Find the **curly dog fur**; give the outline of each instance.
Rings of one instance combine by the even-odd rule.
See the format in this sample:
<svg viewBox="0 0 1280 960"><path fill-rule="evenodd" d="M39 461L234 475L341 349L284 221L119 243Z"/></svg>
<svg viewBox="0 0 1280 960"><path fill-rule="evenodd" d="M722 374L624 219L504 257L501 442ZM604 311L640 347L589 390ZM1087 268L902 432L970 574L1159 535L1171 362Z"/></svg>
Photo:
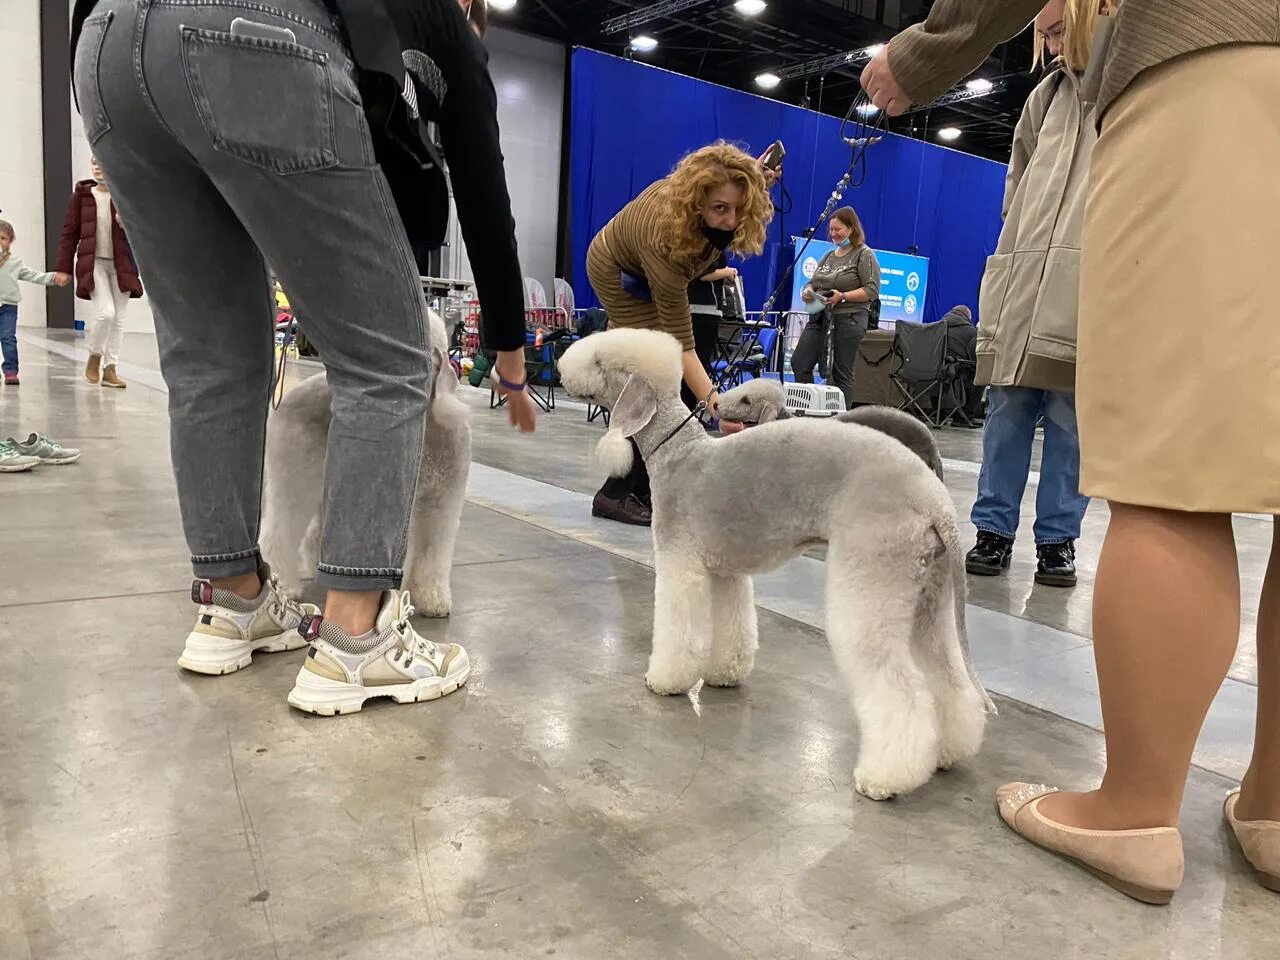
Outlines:
<svg viewBox="0 0 1280 960"><path fill-rule="evenodd" d="M943 479L942 460L932 431L918 419L897 409L883 406L862 406L838 415L835 419L841 422L860 424L894 437L923 459L939 478ZM755 425L793 416L785 407L785 389L781 383L772 379L758 378L746 382L720 395L718 409L719 419Z"/></svg>
<svg viewBox="0 0 1280 960"><path fill-rule="evenodd" d="M975 755L981 745L987 710L994 710L968 659L964 614L966 584L954 506L944 486L918 455L888 435L861 425L799 418L765 424L724 439L713 439L689 422L679 396L680 346L670 335L650 330L620 329L592 335L571 346L560 361L561 380L570 394L611 409L610 428L601 445L616 454L634 438L651 474L656 583L653 645L645 681L656 694L685 694L699 682L732 687L748 677L754 665L758 630L751 575L773 569L817 543L827 543L827 637L859 721L860 747L853 780L858 791L877 800L908 792L925 783L935 770ZM759 476L790 492L784 511L774 499L750 496L751 480ZM609 456L614 470L626 465L624 456Z"/></svg>
<svg viewBox="0 0 1280 960"><path fill-rule="evenodd" d="M414 502L404 569L404 587L410 591L417 610L428 616L447 617L451 608L450 574L471 457L471 435L467 408L456 395L458 382L447 356L447 337L442 320L430 312L429 327L435 376L425 431L422 461ZM317 374L290 390L268 422L261 545L287 594L299 596L302 578L316 567L322 524L323 469L330 421L330 392L326 378Z"/></svg>

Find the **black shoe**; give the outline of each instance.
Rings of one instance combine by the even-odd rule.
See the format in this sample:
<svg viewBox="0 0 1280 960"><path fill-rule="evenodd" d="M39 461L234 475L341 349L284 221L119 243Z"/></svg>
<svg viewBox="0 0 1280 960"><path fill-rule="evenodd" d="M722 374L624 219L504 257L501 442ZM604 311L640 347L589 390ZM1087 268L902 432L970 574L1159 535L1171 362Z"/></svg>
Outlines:
<svg viewBox="0 0 1280 960"><path fill-rule="evenodd" d="M1014 544L1013 540L985 531L978 531L975 547L966 556L966 569L969 574L984 576L997 576L1009 568Z"/></svg>
<svg viewBox="0 0 1280 960"><path fill-rule="evenodd" d="M592 510L593 516L633 525L651 526L651 510L633 495L619 500L608 497L601 491L594 496Z"/></svg>
<svg viewBox="0 0 1280 960"><path fill-rule="evenodd" d="M1038 565L1034 580L1039 584L1058 587L1074 587L1077 582L1074 541L1067 541L1062 543L1037 545Z"/></svg>

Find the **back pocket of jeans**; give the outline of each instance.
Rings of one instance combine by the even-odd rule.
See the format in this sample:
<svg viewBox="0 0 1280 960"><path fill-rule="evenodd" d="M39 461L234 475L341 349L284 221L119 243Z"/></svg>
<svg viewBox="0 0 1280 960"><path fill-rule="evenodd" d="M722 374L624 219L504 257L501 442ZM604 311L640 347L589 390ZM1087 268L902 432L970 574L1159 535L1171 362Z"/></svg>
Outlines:
<svg viewBox="0 0 1280 960"><path fill-rule="evenodd" d="M327 53L286 41L251 37L185 26L182 31L183 66L196 110L216 149L255 165L284 175L334 167L338 161L334 138L332 92Z"/></svg>
<svg viewBox="0 0 1280 960"><path fill-rule="evenodd" d="M111 129L109 117L102 102L100 86L100 68L101 52L108 28L115 14L111 11L87 18L83 24L74 57L74 74L76 99L81 115L87 141L92 146Z"/></svg>

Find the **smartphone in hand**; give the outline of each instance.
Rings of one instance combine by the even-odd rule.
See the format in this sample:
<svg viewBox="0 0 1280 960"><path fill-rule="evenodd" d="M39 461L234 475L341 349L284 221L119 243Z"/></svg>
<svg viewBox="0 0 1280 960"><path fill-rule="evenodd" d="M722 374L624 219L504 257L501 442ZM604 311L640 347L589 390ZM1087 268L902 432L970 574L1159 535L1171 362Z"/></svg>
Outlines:
<svg viewBox="0 0 1280 960"><path fill-rule="evenodd" d="M786 154L785 148L781 140L775 140L766 152L762 162L765 169L770 171L775 170L781 165L782 161Z"/></svg>

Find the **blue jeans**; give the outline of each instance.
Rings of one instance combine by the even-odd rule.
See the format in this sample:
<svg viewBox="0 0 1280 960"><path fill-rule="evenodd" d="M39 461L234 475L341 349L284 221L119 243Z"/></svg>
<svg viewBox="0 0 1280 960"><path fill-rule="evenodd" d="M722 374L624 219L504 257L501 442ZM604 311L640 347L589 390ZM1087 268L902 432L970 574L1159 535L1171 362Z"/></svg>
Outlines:
<svg viewBox="0 0 1280 960"><path fill-rule="evenodd" d="M16 374L19 370L16 330L18 314L18 307L13 304L0 304L0 352L3 356L3 374Z"/></svg>
<svg viewBox="0 0 1280 960"><path fill-rule="evenodd" d="M1036 545L1053 544L1078 539L1089 498L1079 493L1080 452L1073 393L1017 387L991 387L983 438L983 460L979 480L978 496L971 513L971 521L981 530L1014 540L1018 528L1021 503L1028 477L1037 421L1044 416L1044 441L1034 529Z"/></svg>

